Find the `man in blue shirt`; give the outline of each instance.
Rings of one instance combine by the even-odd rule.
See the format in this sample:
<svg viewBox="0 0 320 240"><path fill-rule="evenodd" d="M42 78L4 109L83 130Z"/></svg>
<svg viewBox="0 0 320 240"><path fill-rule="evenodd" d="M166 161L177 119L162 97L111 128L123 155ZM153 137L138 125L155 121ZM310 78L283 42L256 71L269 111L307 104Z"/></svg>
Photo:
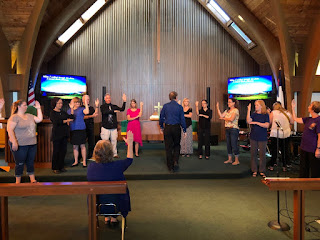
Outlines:
<svg viewBox="0 0 320 240"><path fill-rule="evenodd" d="M184 133L184 138L186 135L186 126L184 114L182 106L177 103L177 93L173 91L169 95L170 102L165 104L164 105L162 110L161 110L159 122L161 131L164 132L164 138L166 151L167 165L169 171L174 172L178 171L179 167L178 161L179 159L180 150L181 130L181 126Z"/></svg>

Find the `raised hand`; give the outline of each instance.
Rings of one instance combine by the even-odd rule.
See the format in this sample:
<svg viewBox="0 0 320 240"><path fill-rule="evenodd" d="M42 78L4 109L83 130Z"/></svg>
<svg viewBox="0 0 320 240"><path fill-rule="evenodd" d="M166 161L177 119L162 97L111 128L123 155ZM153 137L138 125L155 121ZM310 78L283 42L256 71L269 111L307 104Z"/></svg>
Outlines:
<svg viewBox="0 0 320 240"><path fill-rule="evenodd" d="M293 99L291 103L292 108L295 108L296 107L296 103L294 99Z"/></svg>
<svg viewBox="0 0 320 240"><path fill-rule="evenodd" d="M124 103L125 102L127 101L126 94L123 93L122 99Z"/></svg>
<svg viewBox="0 0 320 240"><path fill-rule="evenodd" d="M99 101L98 97L95 101L95 106L98 107L99 107Z"/></svg>
<svg viewBox="0 0 320 240"><path fill-rule="evenodd" d="M132 131L128 131L127 133L127 137L125 138L124 136L123 139L124 140L126 144L131 145L133 145L133 135Z"/></svg>
<svg viewBox="0 0 320 240"><path fill-rule="evenodd" d="M69 106L72 110L74 107L74 101L72 99L69 104Z"/></svg>
<svg viewBox="0 0 320 240"><path fill-rule="evenodd" d="M144 104L143 102L140 102L140 108L142 108Z"/></svg>
<svg viewBox="0 0 320 240"><path fill-rule="evenodd" d="M35 101L35 105L33 106L37 109L40 109L41 107L40 103L37 101Z"/></svg>
<svg viewBox="0 0 320 240"><path fill-rule="evenodd" d="M217 102L216 105L217 109L219 109L219 102Z"/></svg>
<svg viewBox="0 0 320 240"><path fill-rule="evenodd" d="M251 103L249 103L247 107L247 108L250 112L251 108Z"/></svg>
<svg viewBox="0 0 320 240"><path fill-rule="evenodd" d="M199 101L196 101L195 104L197 108L199 105Z"/></svg>
<svg viewBox="0 0 320 240"><path fill-rule="evenodd" d="M178 104L181 105L181 100L178 100Z"/></svg>

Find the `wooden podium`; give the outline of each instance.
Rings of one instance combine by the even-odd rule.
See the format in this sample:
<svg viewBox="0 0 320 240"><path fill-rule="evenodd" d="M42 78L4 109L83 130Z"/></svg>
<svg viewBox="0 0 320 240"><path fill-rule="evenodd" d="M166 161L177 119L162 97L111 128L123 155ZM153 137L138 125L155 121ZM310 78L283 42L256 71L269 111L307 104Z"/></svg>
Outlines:
<svg viewBox="0 0 320 240"><path fill-rule="evenodd" d="M294 240L304 240L304 227L305 207L304 190L320 190L320 178L290 178L286 179L276 178L267 178L261 181L267 186L268 186L269 190L275 191L280 190L293 190L294 220Z"/></svg>
<svg viewBox="0 0 320 240"><path fill-rule="evenodd" d="M48 119L44 119L42 122L37 124L37 152L36 157L34 162L34 166L38 168L51 168L51 161L53 150L53 145L51 140L52 128L52 122ZM15 163L8 142L8 135L6 130L5 133L5 160L8 164L10 167L14 167ZM4 126L6 129L7 120L0 120L0 123L6 124Z"/></svg>

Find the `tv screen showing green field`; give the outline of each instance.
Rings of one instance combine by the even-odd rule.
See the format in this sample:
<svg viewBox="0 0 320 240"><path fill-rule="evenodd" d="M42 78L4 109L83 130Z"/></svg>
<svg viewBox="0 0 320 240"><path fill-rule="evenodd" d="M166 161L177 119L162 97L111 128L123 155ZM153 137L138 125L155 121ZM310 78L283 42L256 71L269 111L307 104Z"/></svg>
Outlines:
<svg viewBox="0 0 320 240"><path fill-rule="evenodd" d="M82 94L86 92L86 77L82 76L64 75L57 75L49 74L47 75L43 75L41 78L41 90L43 93L63 95L78 94Z"/></svg>

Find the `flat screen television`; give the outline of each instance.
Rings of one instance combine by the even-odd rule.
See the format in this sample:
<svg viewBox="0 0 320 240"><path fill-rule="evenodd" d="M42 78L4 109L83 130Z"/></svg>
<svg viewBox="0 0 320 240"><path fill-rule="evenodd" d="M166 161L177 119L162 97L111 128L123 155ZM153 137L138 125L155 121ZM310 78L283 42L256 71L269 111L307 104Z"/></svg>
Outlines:
<svg viewBox="0 0 320 240"><path fill-rule="evenodd" d="M255 76L241 77L237 77L229 78L228 81L228 91L229 97L233 97L239 100L250 100L263 99L267 99L271 98L273 86L272 76L267 75L265 76Z"/></svg>
<svg viewBox="0 0 320 240"><path fill-rule="evenodd" d="M41 90L42 96L54 97L56 96L60 97L64 99L72 99L73 97L77 97L82 95L86 93L87 89L86 82L86 76L65 75L47 74L43 74L41 78Z"/></svg>

